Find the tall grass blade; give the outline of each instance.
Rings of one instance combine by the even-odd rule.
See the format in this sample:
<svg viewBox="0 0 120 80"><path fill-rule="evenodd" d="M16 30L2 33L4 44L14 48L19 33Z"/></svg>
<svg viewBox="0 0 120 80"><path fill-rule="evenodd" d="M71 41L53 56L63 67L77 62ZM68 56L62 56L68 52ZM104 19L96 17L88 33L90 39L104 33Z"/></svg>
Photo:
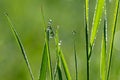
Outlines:
<svg viewBox="0 0 120 80"><path fill-rule="evenodd" d="M85 19L85 25L84 23L85 27L85 31L86 45L86 58L87 72L86 71L87 74L87 80L89 80L89 51L88 53L89 45L89 27L88 29L89 23L89 0L85 0L85 17L84 15Z"/></svg>
<svg viewBox="0 0 120 80"><path fill-rule="evenodd" d="M106 48L107 40L106 41L107 37L106 39L107 35L106 37L107 33L106 30L107 32L106 28L107 30L107 20L105 16L104 23L104 30L102 35L102 39L101 52L100 65L100 76L101 80L106 80L106 52L107 52Z"/></svg>
<svg viewBox="0 0 120 80"><path fill-rule="evenodd" d="M61 66L60 61L60 55L59 57L60 49L59 41L58 34L58 26L57 26L54 39L55 39L56 49L56 54L57 62L55 71L54 76L56 76L57 72L58 74L59 80L62 80L62 72L60 66ZM55 77L53 78L55 79Z"/></svg>
<svg viewBox="0 0 120 80"><path fill-rule="evenodd" d="M110 45L110 51L108 55L108 65L107 76L107 80L109 79L110 71L111 64L113 51L114 38L116 30L117 19L118 17L119 6L120 0L116 0L116 6L115 4L116 8L115 6L114 18L113 21L114 19L112 27L112 33Z"/></svg>
<svg viewBox="0 0 120 80"><path fill-rule="evenodd" d="M71 80L71 77L67 64L63 54L61 50L60 51L60 56L62 64L64 69L65 75L67 79L67 80Z"/></svg>
<svg viewBox="0 0 120 80"><path fill-rule="evenodd" d="M60 59L59 57L58 61L57 68L59 80L62 80L62 71L60 66L61 66L60 62L59 58Z"/></svg>
<svg viewBox="0 0 120 80"><path fill-rule="evenodd" d="M5 13L5 17L6 16L10 26L12 32L20 48L22 52L22 54L27 65L28 69L30 73L31 79L34 80L34 78L30 65L25 51L22 43L18 35L18 34L14 28L10 18L9 17L7 13Z"/></svg>
<svg viewBox="0 0 120 80"><path fill-rule="evenodd" d="M87 28L88 30L89 20L89 0L85 0L85 18L86 20Z"/></svg>
<svg viewBox="0 0 120 80"><path fill-rule="evenodd" d="M53 76L54 80L56 80L57 70L58 61L56 61L56 64L54 70Z"/></svg>
<svg viewBox="0 0 120 80"><path fill-rule="evenodd" d="M46 41L47 53L48 60L48 64L50 75L51 80L53 80L52 68L52 64L51 59L49 46L49 32L46 31L47 36L46 37Z"/></svg>
<svg viewBox="0 0 120 80"><path fill-rule="evenodd" d="M94 42L97 32L98 27L101 20L102 15L104 6L105 0L97 0L96 6L95 10L94 15L92 26L92 29L90 39L90 46L93 47ZM93 48L90 48L89 52L90 54L89 55L91 56L91 49Z"/></svg>
<svg viewBox="0 0 120 80"><path fill-rule="evenodd" d="M78 80L78 69L77 64L78 66L77 61L77 57L76 50L75 37L76 32L74 31L73 32L74 45L74 51L75 63L75 68L76 80Z"/></svg>
<svg viewBox="0 0 120 80"><path fill-rule="evenodd" d="M57 57L57 62L55 68L54 73L53 77L54 75L54 80L56 80L56 76L58 72L58 76L59 80L62 80L62 73L60 61L60 57L58 55Z"/></svg>
<svg viewBox="0 0 120 80"><path fill-rule="evenodd" d="M61 49L60 50L59 39L58 35L58 31L57 29L55 35L55 39L56 47L57 55L60 59L61 61L61 65L63 65L63 70L64 68L65 75L67 79L67 80L71 80L70 72L69 72L67 64ZM59 62L58 61L58 63L59 63ZM60 76L60 75L59 74L59 76ZM59 77L59 79L60 79L60 78Z"/></svg>
<svg viewBox="0 0 120 80"><path fill-rule="evenodd" d="M47 67L48 62L47 53L46 43L45 43L43 51L43 55L42 53L43 57L42 55L42 60L40 72L39 80L46 80L46 73L47 69L48 65Z"/></svg>
<svg viewBox="0 0 120 80"><path fill-rule="evenodd" d="M48 60L47 63L49 69L50 79L53 80L52 67L50 54L49 45L49 32L48 27L46 27L44 16L43 10L43 6L41 6L41 11L43 22L43 24L45 32L44 31L45 35L45 44L46 48L47 60ZM44 56L43 55L43 57L44 57ZM45 55L45 57L46 57L46 56ZM40 73L40 75L41 75L41 74ZM45 73L45 75L46 75L46 74Z"/></svg>

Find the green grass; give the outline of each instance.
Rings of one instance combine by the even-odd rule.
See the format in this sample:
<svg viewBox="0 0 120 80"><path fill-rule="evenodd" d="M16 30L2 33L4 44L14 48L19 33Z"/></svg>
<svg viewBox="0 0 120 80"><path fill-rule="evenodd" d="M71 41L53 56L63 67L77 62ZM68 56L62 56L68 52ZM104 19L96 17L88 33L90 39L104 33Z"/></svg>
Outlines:
<svg viewBox="0 0 120 80"><path fill-rule="evenodd" d="M27 65L28 69L30 73L31 79L34 80L34 78L30 65L25 51L22 43L18 35L18 34L13 26L13 25L10 18L9 17L7 13L5 13L5 15L9 23L11 31L13 34L20 48L25 61Z"/></svg>
<svg viewBox="0 0 120 80"><path fill-rule="evenodd" d="M118 17L119 6L120 4L119 5L120 1L120 0L116 0L116 6L114 12L113 19L114 17L113 21L114 19L112 27L112 32L110 46L110 51L108 55L108 62L107 75L107 80L109 80L110 70L112 58L113 50L114 38L116 30L117 19Z"/></svg>
<svg viewBox="0 0 120 80"><path fill-rule="evenodd" d="M95 79L105 80L109 80L111 66L113 50L114 38L116 30L117 19L118 17L119 4L119 0L116 0L116 7L114 11L114 15L112 15L114 19L113 22L112 28L112 32L110 46L110 52L108 53L107 52L107 31L108 30L107 23L108 25L107 21L106 4L106 0L97 0L96 7L94 13L94 15L92 25L91 34L89 38L89 31L90 27L89 22L89 0L85 0L84 17L84 22L85 38L86 50L85 48L86 54L86 76L87 80L90 80L90 61L92 53L92 49L94 49L95 41L97 34L97 32L100 26L99 26L101 19L102 21L102 15L104 18L103 20L104 24L102 34L101 33L102 38L102 42L100 46L101 46L100 61L100 77ZM46 80L48 75L47 72L47 68L49 73L50 79L48 80L54 80L58 79L60 80L64 80L64 78L65 75L65 80L79 80L78 69L78 64L76 44L76 33L77 32L73 31L73 48L75 64L75 77L76 78L72 79L68 64L64 55L65 53L62 51L61 46L61 41L59 40L58 31L58 27L56 27L56 28L52 26L52 21L50 20L49 19L48 24L46 24L43 11L43 7L41 6L42 19L44 28L44 37L45 35L44 46L42 56L40 71L39 76L39 80ZM5 14L10 25L11 32L12 32L22 52L22 54L26 63L27 66L32 80L34 80L34 78L29 62L25 51L22 43L8 15L9 14ZM54 66L52 65L52 61L50 51L50 40L52 37L55 43L55 47L56 46L54 50L56 51L56 65ZM54 71L53 68L53 67L55 67ZM64 76L63 77L63 72L64 74ZM103 15L104 12L104 17ZM108 55L107 57L107 53ZM53 29L54 28L56 29Z"/></svg>

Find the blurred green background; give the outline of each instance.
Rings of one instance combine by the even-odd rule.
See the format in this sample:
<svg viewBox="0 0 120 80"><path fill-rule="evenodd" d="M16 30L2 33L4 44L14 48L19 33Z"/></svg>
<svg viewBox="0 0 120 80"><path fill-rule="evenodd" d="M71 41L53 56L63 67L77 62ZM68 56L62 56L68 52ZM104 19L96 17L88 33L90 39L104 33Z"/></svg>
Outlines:
<svg viewBox="0 0 120 80"><path fill-rule="evenodd" d="M44 30L42 22L41 9L40 11L41 5L43 5L46 24L47 24L48 20L52 19L53 23L53 27L57 26L58 25L60 26L59 33L60 40L62 41L62 45L61 46L68 65L71 75L73 80L75 79L75 73L73 47L73 40L72 31L74 30L77 32L76 37L76 41L78 64L79 80L86 80L86 58L85 47L84 16L84 0L0 0L0 80L30 80L30 76L26 65L20 50L15 40L13 35L10 30L9 25L5 16L4 17L4 12L7 12L12 20L13 23L19 35L24 46L34 75L36 80L38 79L41 61L42 53L44 42ZM100 60L101 39L102 29L103 25L103 21L101 21L100 27L97 36L90 63L90 80L100 80L100 70L99 72L100 66L99 68L100 64L99 58ZM120 14L118 16L117 28L115 37L115 41L113 53L113 57L111 70L110 75L110 80L120 80ZM109 43L111 36L111 30L113 18L113 14L115 7L115 0L111 0L111 2L107 1L107 7L108 29L108 50L109 48ZM89 17L90 29L91 29L94 11L95 9L96 0L90 0ZM53 67L54 69L55 61L55 46L54 41L52 38L50 41L51 53ZM120 9L119 8L119 13L120 13Z"/></svg>

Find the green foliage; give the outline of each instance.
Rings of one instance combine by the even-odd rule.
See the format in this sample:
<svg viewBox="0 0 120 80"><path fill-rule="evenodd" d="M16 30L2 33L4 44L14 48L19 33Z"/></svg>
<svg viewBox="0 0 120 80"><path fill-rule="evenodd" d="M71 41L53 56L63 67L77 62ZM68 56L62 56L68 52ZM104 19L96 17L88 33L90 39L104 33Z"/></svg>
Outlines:
<svg viewBox="0 0 120 80"><path fill-rule="evenodd" d="M61 44L58 37L58 30L56 30L55 41L56 42L56 47L57 47L57 56L60 57L62 66L63 65L63 69L64 69L65 75L66 76L67 80L71 80L70 72L69 72L67 64L61 49L60 47ZM61 75L59 75L60 77ZM59 63L59 62L58 63ZM58 64L59 65L59 64ZM60 78L59 79L60 79Z"/></svg>
<svg viewBox="0 0 120 80"><path fill-rule="evenodd" d="M76 76L76 80L78 80L78 64L77 61L78 63L77 59L76 48L75 40L76 41L75 37L76 33L77 32L73 31L73 35L74 45L74 51L75 63L75 70Z"/></svg>
<svg viewBox="0 0 120 80"><path fill-rule="evenodd" d="M109 79L111 63L112 59L113 49L114 38L116 30L116 25L118 16L119 4L119 0L116 0L116 6L114 12L114 16L112 28L112 32L110 46L110 51L107 57L107 23L106 6L106 0L97 0L96 7L94 13L94 15L92 24L91 35L89 39L89 0L85 0L84 17L85 33L86 55L86 74L87 80L91 79L90 78L90 60L92 52L92 51L94 44L98 29L100 21L101 21L103 12L105 13L104 19L104 23L102 35L101 35L102 37L100 62L100 79L103 80L107 80ZM67 64L67 63L61 48L61 41L59 40L58 33L58 28L54 31L51 20L50 19L47 25L46 25L43 11L43 7L41 6L42 19L44 28L44 37L45 35L44 46L42 56L41 66L40 69L39 80L46 80L47 78L47 67L49 71L50 80L56 80L56 76L59 80L63 80L63 71L65 74L65 76L67 80L72 80L71 74L70 74L68 65ZM32 80L34 80L34 78L29 62L25 51L22 43L15 29L14 28L12 23L8 15L6 13L5 15L7 18L10 25L11 30L14 35L19 46L22 52L22 54L26 63ZM52 65L52 61L50 51L50 39L53 38L54 38L55 46L56 46L54 50L56 50L56 64L54 72L54 75L53 72L52 67L55 67ZM73 38L74 42L73 46L75 62L75 80L78 80L78 66L76 44L75 34L76 32L74 30L73 34Z"/></svg>
<svg viewBox="0 0 120 80"><path fill-rule="evenodd" d="M113 50L114 38L116 30L116 25L118 16L119 6L120 0L116 0L116 6L114 12L114 14L113 19L114 17L113 21L112 30L111 38L110 47L110 51L108 55L108 61L107 74L107 80L108 80L110 72L111 63L112 59Z"/></svg>
<svg viewBox="0 0 120 80"><path fill-rule="evenodd" d="M48 59L47 56L47 52L46 43L45 43L43 51L42 61L41 66L40 73L39 80L46 80L46 76L47 68Z"/></svg>
<svg viewBox="0 0 120 80"><path fill-rule="evenodd" d="M6 16L10 26L10 28L19 46L21 50L23 56L26 63L31 76L31 79L34 80L34 78L30 65L25 51L22 43L15 29L14 28L12 23L7 13L5 13L5 17Z"/></svg>
<svg viewBox="0 0 120 80"><path fill-rule="evenodd" d="M96 7L94 14L94 16L92 26L92 30L90 40L90 45L92 46L94 42L97 32L98 27L100 22L103 11L105 0L97 0Z"/></svg>
<svg viewBox="0 0 120 80"><path fill-rule="evenodd" d="M42 79L42 80L45 80L46 79L46 73L45 72L43 73L43 71L46 71L46 66L48 65L49 71L50 72L50 78L51 78L51 80L53 80L53 74L52 73L51 57L50 57L50 51L49 51L49 31L48 28L45 26L44 14L43 14L43 10L41 6L41 13L42 13L42 17L43 17L44 30L45 30L45 47L44 48L45 51L43 51L43 55L42 58L44 59L42 61L41 69L40 69L40 77L39 78L40 80ZM44 60L45 60L45 64L43 66ZM42 68L44 69L42 70ZM46 62L48 62L46 63ZM46 61L47 60L47 61ZM43 68L44 67L44 68Z"/></svg>
<svg viewBox="0 0 120 80"><path fill-rule="evenodd" d="M101 52L100 65L100 76L101 80L106 80L106 56L107 58L106 53L106 46L107 40L106 42L107 37L106 39L107 35L106 37L107 32L105 31L107 31L106 28L107 30L106 25L107 27L106 22L107 22L105 18L104 23L104 28L102 36L102 41L101 48Z"/></svg>

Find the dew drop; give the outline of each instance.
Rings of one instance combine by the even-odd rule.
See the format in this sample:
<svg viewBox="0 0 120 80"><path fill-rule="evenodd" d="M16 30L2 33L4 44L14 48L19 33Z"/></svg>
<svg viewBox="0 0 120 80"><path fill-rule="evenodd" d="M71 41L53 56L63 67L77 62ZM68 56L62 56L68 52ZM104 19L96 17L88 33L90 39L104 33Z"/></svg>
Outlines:
<svg viewBox="0 0 120 80"><path fill-rule="evenodd" d="M52 19L49 19L48 24L49 25L53 24L52 23Z"/></svg>
<svg viewBox="0 0 120 80"><path fill-rule="evenodd" d="M61 39L58 44L60 47L62 43Z"/></svg>
<svg viewBox="0 0 120 80"><path fill-rule="evenodd" d="M53 38L54 36L54 32L52 28L52 21L53 20L49 19L48 24L47 31L49 35L49 38Z"/></svg>

